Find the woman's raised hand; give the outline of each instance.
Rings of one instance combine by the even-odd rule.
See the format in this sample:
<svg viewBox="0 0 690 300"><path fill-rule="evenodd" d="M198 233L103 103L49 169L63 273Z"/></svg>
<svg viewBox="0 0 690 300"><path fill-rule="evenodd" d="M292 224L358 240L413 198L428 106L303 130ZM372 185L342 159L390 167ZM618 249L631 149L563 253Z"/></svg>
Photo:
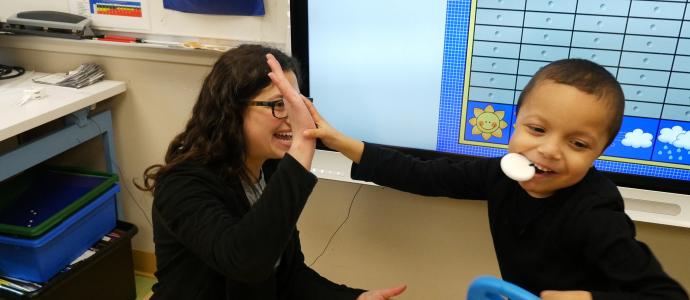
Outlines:
<svg viewBox="0 0 690 300"><path fill-rule="evenodd" d="M316 141L314 137L308 137L304 136L303 132L308 129L312 129L316 128L314 121L304 101L309 101L294 87L290 84L285 75L280 64L274 56L270 53L266 55L268 64L272 70L268 75L274 84L282 94L284 103L288 114L288 120L293 132L292 144L288 153L301 163L306 169L310 169L312 159L314 154Z"/></svg>

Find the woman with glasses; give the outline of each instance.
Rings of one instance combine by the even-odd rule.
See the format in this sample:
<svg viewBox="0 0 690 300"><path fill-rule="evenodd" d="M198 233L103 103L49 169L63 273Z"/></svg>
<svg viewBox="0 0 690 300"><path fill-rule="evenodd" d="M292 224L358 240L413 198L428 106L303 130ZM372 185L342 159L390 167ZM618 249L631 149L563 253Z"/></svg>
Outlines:
<svg viewBox="0 0 690 300"><path fill-rule="evenodd" d="M163 163L145 169L143 189L154 193L152 212L158 282L153 287L153 299L308 299L387 299L403 292L406 286L366 292L330 282L305 265L296 227L297 220L317 180L309 171L316 140L303 137L302 132L315 126L298 90L298 68L295 60L277 50L257 45L244 45L227 52L221 56L204 82L191 117L184 130L171 141Z"/></svg>

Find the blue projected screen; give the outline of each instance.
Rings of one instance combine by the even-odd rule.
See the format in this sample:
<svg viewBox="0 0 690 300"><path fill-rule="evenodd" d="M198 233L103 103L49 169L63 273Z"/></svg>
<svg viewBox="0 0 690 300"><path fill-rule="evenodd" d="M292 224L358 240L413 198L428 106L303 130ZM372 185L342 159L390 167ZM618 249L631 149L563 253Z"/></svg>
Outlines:
<svg viewBox="0 0 690 300"><path fill-rule="evenodd" d="M616 76L625 93L626 105L622 128L612 144L595 164L598 169L616 174L640 175L644 177L690 181L690 5L685 1L524 0L400 1L312 1L308 2L308 61L309 91L322 115L335 127L349 135L368 142L447 153L484 157L505 155L515 116L515 105L522 89L537 70L551 61L566 58L585 58L599 63ZM500 126L488 131L475 125L483 118L498 120Z"/></svg>

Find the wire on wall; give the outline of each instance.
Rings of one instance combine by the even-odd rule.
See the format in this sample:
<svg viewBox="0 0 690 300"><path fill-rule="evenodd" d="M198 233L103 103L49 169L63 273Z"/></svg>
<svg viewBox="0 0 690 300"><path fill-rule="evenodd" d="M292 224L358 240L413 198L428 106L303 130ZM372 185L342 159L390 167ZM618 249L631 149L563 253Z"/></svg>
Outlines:
<svg viewBox="0 0 690 300"><path fill-rule="evenodd" d="M363 186L361 183L351 200L348 209L346 216L339 226L337 228L330 237L328 241L320 253L314 260L314 261L309 264L309 267L312 267L326 251L331 243L335 236L344 225L349 219L353 205L354 202L357 196L361 190Z"/></svg>

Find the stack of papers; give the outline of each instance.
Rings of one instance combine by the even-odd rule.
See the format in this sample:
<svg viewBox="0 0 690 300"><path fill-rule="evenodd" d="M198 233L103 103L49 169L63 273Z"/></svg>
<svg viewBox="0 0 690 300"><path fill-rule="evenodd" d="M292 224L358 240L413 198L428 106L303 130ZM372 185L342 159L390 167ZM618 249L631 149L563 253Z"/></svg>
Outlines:
<svg viewBox="0 0 690 300"><path fill-rule="evenodd" d="M76 69L67 73L57 73L33 79L34 82L38 83L49 84L68 87L79 88L85 87L104 79L105 73L100 65L91 63L81 65Z"/></svg>

